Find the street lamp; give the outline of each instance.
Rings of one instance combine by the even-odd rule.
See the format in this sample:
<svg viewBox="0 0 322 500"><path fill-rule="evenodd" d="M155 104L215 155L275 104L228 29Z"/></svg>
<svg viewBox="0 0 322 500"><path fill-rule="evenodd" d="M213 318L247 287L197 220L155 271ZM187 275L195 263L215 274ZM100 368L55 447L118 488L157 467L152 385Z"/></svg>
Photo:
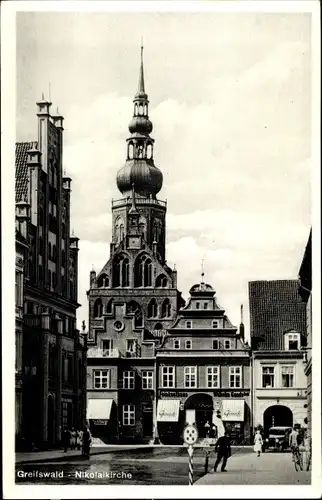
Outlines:
<svg viewBox="0 0 322 500"><path fill-rule="evenodd" d="M86 385L83 388L84 400L83 415L84 425L87 425L87 417L86 419L87 413L87 344L88 332L86 332L86 327L85 320L83 320L82 323L82 335L84 343L83 366L83 386Z"/></svg>

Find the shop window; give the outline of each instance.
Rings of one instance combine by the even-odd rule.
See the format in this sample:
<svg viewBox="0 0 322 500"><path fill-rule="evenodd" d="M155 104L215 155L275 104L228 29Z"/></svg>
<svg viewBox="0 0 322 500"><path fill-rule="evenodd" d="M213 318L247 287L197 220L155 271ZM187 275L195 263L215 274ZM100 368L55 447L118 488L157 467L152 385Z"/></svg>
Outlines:
<svg viewBox="0 0 322 500"><path fill-rule="evenodd" d="M195 366L187 366L189 367L184 367L184 387L187 388L196 388L197 386L197 367Z"/></svg>
<svg viewBox="0 0 322 500"><path fill-rule="evenodd" d="M123 405L123 410L122 415L123 425L126 426L134 426L135 424L135 406L132 404L125 404L127 405Z"/></svg>
<svg viewBox="0 0 322 500"><path fill-rule="evenodd" d="M161 379L162 387L165 388L175 388L175 367L173 366L162 366L161 369Z"/></svg>
<svg viewBox="0 0 322 500"><path fill-rule="evenodd" d="M105 389L110 388L110 370L94 370L93 372L93 376L94 388L97 389Z"/></svg>
<svg viewBox="0 0 322 500"><path fill-rule="evenodd" d="M262 387L265 388L273 388L274 386L274 366L263 366L262 369Z"/></svg>
<svg viewBox="0 0 322 500"><path fill-rule="evenodd" d="M153 389L153 371L149 371L146 370L142 371L142 389Z"/></svg>
<svg viewBox="0 0 322 500"><path fill-rule="evenodd" d="M173 345L174 343L174 349L180 349L180 341L179 339L175 339Z"/></svg>
<svg viewBox="0 0 322 500"><path fill-rule="evenodd" d="M134 371L124 371L123 374L123 389L134 389L135 384L134 379Z"/></svg>
<svg viewBox="0 0 322 500"><path fill-rule="evenodd" d="M241 367L239 366L232 366L234 367L229 367L229 387L232 388L241 388Z"/></svg>
<svg viewBox="0 0 322 500"><path fill-rule="evenodd" d="M209 366L205 369L207 370L206 376L207 375L206 379L207 381L207 388L219 388L220 386L219 367L220 366Z"/></svg>
<svg viewBox="0 0 322 500"><path fill-rule="evenodd" d="M190 340L186 340L185 343L185 348L187 349L191 349L192 347L192 341Z"/></svg>
<svg viewBox="0 0 322 500"><path fill-rule="evenodd" d="M292 365L283 365L282 364L281 369L282 387L287 388L289 388L294 387L294 366Z"/></svg>

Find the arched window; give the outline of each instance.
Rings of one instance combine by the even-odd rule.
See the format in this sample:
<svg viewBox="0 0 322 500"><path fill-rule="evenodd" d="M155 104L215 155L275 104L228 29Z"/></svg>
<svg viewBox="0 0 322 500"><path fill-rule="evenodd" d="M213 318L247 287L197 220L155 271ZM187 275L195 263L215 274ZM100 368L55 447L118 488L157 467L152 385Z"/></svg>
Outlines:
<svg viewBox="0 0 322 500"><path fill-rule="evenodd" d="M168 283L167 277L164 274L160 274L156 279L156 287L160 287L164 288L167 287Z"/></svg>
<svg viewBox="0 0 322 500"><path fill-rule="evenodd" d="M140 116L143 115L144 111L143 104L140 103L139 106L139 114Z"/></svg>
<svg viewBox="0 0 322 500"><path fill-rule="evenodd" d="M105 274L103 274L98 277L97 284L99 288L104 287L108 287L109 285L109 279L107 275Z"/></svg>
<svg viewBox="0 0 322 500"><path fill-rule="evenodd" d="M147 115L148 113L148 106L146 103L144 106L144 114Z"/></svg>
<svg viewBox="0 0 322 500"><path fill-rule="evenodd" d="M148 317L153 318L158 316L158 307L157 303L155 299L152 299L148 305Z"/></svg>
<svg viewBox="0 0 322 500"><path fill-rule="evenodd" d="M135 287L147 287L152 286L152 261L147 255L143 254L137 258L135 265Z"/></svg>
<svg viewBox="0 0 322 500"><path fill-rule="evenodd" d="M141 216L140 215L139 222L139 231L145 238L146 236L146 218Z"/></svg>
<svg viewBox="0 0 322 500"><path fill-rule="evenodd" d="M147 159L151 159L152 157L152 145L153 144L149 143L147 145Z"/></svg>
<svg viewBox="0 0 322 500"><path fill-rule="evenodd" d="M113 286L116 287L128 287L129 285L129 259L123 255L117 255L114 260L113 265Z"/></svg>
<svg viewBox="0 0 322 500"><path fill-rule="evenodd" d="M162 238L162 222L160 219L156 218L153 222L153 237L157 242L161 242Z"/></svg>
<svg viewBox="0 0 322 500"><path fill-rule="evenodd" d="M170 317L171 315L171 305L169 299L165 299L162 304L162 310L161 308L162 313L162 317Z"/></svg>
<svg viewBox="0 0 322 500"><path fill-rule="evenodd" d="M159 322L155 324L154 329L157 330L163 330L163 326L161 322L160 324Z"/></svg>
<svg viewBox="0 0 322 500"><path fill-rule="evenodd" d="M124 224L122 224L124 223L120 224L120 234L119 232L120 236L120 243L124 238Z"/></svg>
<svg viewBox="0 0 322 500"><path fill-rule="evenodd" d="M126 310L127 314L132 314L137 312L141 310L141 306L135 301L133 300L126 304Z"/></svg>
<svg viewBox="0 0 322 500"><path fill-rule="evenodd" d="M128 157L129 159L133 159L134 153L134 147L132 142L130 142L128 146Z"/></svg>
<svg viewBox="0 0 322 500"><path fill-rule="evenodd" d="M120 217L118 217L115 222L115 230L114 235L115 239L115 243L118 244L123 240L124 236L124 220Z"/></svg>
<svg viewBox="0 0 322 500"><path fill-rule="evenodd" d="M106 312L107 314L111 314L112 313L113 305L113 299L110 299L107 304L106 307Z"/></svg>
<svg viewBox="0 0 322 500"><path fill-rule="evenodd" d="M103 308L102 301L101 299L97 299L94 304L94 316L95 318L102 317L103 312Z"/></svg>
<svg viewBox="0 0 322 500"><path fill-rule="evenodd" d="M137 116L138 114L138 106L139 105L135 104L134 109L134 115Z"/></svg>

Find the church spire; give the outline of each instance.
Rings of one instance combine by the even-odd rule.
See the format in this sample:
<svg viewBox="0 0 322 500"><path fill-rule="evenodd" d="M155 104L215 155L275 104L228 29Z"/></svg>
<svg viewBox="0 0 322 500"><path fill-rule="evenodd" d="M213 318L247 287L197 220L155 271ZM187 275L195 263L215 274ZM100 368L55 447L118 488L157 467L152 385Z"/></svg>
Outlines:
<svg viewBox="0 0 322 500"><path fill-rule="evenodd" d="M141 55L140 72L139 76L138 93L137 91L136 97L141 97L146 96L145 91L144 77L143 58L143 51L144 49L143 44L143 40L141 37Z"/></svg>

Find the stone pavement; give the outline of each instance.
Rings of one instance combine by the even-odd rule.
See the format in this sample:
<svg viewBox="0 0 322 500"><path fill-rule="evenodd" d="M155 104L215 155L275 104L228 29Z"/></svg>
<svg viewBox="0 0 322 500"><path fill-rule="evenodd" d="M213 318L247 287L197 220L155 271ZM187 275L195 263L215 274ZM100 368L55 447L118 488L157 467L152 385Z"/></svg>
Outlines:
<svg viewBox="0 0 322 500"><path fill-rule="evenodd" d="M291 452L279 453L269 452L263 453L258 459L256 453L252 453L234 456L233 452L227 463L227 472L220 472L220 464L216 473L213 470L215 455L209 461L209 473L196 481L195 485L293 485L311 485L311 472L302 471L296 472L292 461Z"/></svg>
<svg viewBox="0 0 322 500"><path fill-rule="evenodd" d="M40 463L69 460L74 458L81 457L81 450L69 450L65 453L62 449L54 450L41 451L29 452L17 452L15 455L15 461L16 465L20 464L33 463ZM145 448L146 449L151 449L151 445L101 445L97 446L91 446L91 456L105 453L109 453L117 451L122 451Z"/></svg>

